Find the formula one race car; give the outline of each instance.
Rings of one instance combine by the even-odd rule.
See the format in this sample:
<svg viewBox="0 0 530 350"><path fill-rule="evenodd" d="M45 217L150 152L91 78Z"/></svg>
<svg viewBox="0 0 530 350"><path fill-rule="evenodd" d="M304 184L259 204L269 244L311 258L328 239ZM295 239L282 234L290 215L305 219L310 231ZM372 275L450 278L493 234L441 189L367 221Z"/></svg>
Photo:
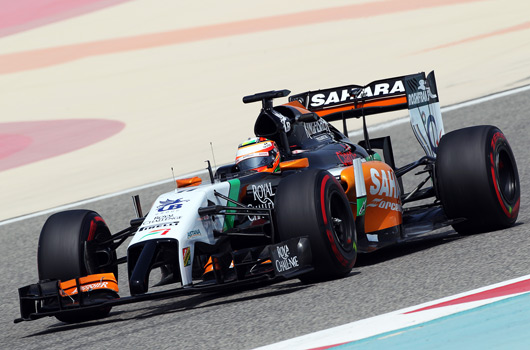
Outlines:
<svg viewBox="0 0 530 350"><path fill-rule="evenodd" d="M15 322L54 316L67 323L106 317L112 306L150 299L226 289L259 282L268 282L296 277L306 283L347 276L356 262L357 252L370 252L388 245L420 237L436 229L450 225L459 233L466 234L509 227L516 221L519 209L520 188L516 163L508 141L502 132L494 126L474 126L444 134L434 73L427 75L421 73L376 81L364 86L353 85L302 93L290 97L287 104L273 106L273 99L288 96L289 90L271 91L244 97L243 103L262 102L262 107L254 127L254 135L276 145L282 161L274 171L247 170L241 163L220 166L215 173L208 167L211 183L202 185L200 178L180 179L176 190L160 195L147 215L143 215L138 197L134 197L138 218L132 219L129 227L115 234L111 233L101 216L91 210L75 210L56 213L48 218L40 234L38 253L39 282L19 289L21 316ZM408 108L413 132L425 152L421 159L396 169L390 137L369 139L365 119L368 115ZM357 145L348 140L346 121L351 118L363 118L364 140ZM129 296L119 297L117 281L118 266L127 263ZM409 192L404 191L402 177L417 167L425 177ZM161 270L161 280L157 286L179 283L176 287L150 292L150 272L156 268ZM116 249L130 237L126 257L117 258ZM342 121L344 128L342 134L329 121Z"/></svg>

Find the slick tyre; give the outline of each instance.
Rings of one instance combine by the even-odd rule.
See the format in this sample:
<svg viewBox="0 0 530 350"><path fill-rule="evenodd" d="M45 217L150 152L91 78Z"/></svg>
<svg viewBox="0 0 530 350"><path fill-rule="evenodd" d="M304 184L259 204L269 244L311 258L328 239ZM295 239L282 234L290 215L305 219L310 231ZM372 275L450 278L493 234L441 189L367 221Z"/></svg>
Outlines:
<svg viewBox="0 0 530 350"><path fill-rule="evenodd" d="M275 197L275 208L278 231L281 240L305 236L309 237L313 260L314 271L301 277L302 281L307 283L343 277L350 272L356 260L357 252L355 226L354 218L347 198L339 182L327 171L316 169L311 169L286 177L279 185Z"/></svg>
<svg viewBox="0 0 530 350"><path fill-rule="evenodd" d="M515 159L510 146L504 134L497 128L493 126L476 126L453 131L443 136L439 144L435 168L436 176L437 194L448 217L452 219L464 218L467 220L453 225L456 231L463 234L470 234L506 228L514 224L518 216L520 200L520 183Z"/></svg>
<svg viewBox="0 0 530 350"><path fill-rule="evenodd" d="M38 255L38 272L40 280L56 279L63 281L86 276L91 274L111 272L117 277L116 252L109 248L104 248L98 244L110 238L111 234L104 220L95 212L87 210L71 210L57 213L49 217L44 225L39 238ZM107 307L85 311L71 312L67 314L56 316L61 322L78 322L106 317L109 313L111 308Z"/></svg>

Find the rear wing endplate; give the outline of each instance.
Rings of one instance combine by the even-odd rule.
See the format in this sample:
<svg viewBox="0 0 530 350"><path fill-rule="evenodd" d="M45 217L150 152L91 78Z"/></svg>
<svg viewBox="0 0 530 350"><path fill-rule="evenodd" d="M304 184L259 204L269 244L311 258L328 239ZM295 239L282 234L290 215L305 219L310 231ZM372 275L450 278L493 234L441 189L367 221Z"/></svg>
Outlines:
<svg viewBox="0 0 530 350"><path fill-rule="evenodd" d="M365 86L355 85L349 85L333 88L306 92L288 97L290 102L297 101L307 109L317 114L328 122L363 117L369 115L405 109L409 110L411 125L415 135L427 155L435 157L438 144L444 132L434 72L429 73L427 77L423 71L422 73L415 74L374 81Z"/></svg>

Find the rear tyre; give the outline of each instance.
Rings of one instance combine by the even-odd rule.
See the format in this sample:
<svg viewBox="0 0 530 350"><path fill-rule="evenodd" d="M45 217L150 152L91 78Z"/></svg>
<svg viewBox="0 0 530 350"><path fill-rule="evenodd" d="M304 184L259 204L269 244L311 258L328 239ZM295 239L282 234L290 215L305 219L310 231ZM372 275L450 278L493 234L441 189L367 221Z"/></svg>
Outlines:
<svg viewBox="0 0 530 350"><path fill-rule="evenodd" d="M469 234L507 228L514 224L518 216L520 201L520 189L519 178L515 158L506 138L500 130L493 126L476 126L453 131L443 136L439 144L435 169L436 173L437 192L447 216L452 219L465 218L465 221L452 225L456 231L463 234Z"/></svg>
<svg viewBox="0 0 530 350"><path fill-rule="evenodd" d="M285 240L302 236L309 236L313 260L314 271L301 277L302 281L307 283L343 277L350 272L356 260L357 252L355 226L354 218L347 198L338 181L327 171L316 169L311 169L287 177L279 184L275 197L275 206L276 218L280 239Z"/></svg>
<svg viewBox="0 0 530 350"><path fill-rule="evenodd" d="M104 220L95 212L87 210L72 210L57 213L49 217L44 225L39 238L38 257L38 272L40 280L57 279L63 281L86 276L92 274L113 272L117 279L116 251L102 247L98 244L110 238L111 234ZM57 316L60 321L67 322L77 322L102 318L107 316L112 308L107 307L93 310L74 312Z"/></svg>

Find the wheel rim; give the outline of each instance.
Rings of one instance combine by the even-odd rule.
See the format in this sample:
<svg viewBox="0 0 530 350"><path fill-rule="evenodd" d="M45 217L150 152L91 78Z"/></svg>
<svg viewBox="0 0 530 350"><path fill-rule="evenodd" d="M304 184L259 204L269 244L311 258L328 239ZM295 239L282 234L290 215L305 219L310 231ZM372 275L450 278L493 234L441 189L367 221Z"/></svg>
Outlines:
<svg viewBox="0 0 530 350"><path fill-rule="evenodd" d="M516 198L516 177L512 160L510 156L505 147L501 147L498 151L497 156L495 160L495 166L498 179L498 184L500 192L504 200L508 203L513 203Z"/></svg>
<svg viewBox="0 0 530 350"><path fill-rule="evenodd" d="M338 245L344 250L348 252L353 250L353 238L352 225L348 211L350 208L345 206L343 199L338 192L335 191L330 194L330 198L329 202L332 231Z"/></svg>

